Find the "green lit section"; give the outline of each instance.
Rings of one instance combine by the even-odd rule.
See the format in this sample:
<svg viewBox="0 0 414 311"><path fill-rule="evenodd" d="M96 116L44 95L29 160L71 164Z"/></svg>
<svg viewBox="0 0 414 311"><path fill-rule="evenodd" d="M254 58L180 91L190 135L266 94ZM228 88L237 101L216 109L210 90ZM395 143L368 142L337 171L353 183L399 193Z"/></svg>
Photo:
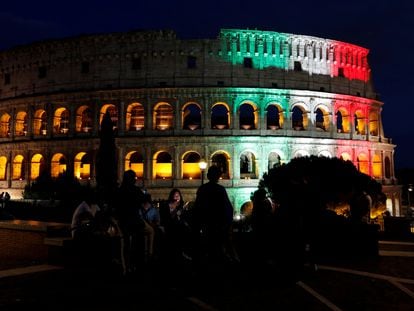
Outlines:
<svg viewBox="0 0 414 311"><path fill-rule="evenodd" d="M220 34L222 54L223 59L235 65L242 65L246 67L250 67L256 69L262 69L270 67L274 67L282 69L288 69L289 55L289 46L288 42L289 36L286 34L268 31L248 30L222 29Z"/></svg>

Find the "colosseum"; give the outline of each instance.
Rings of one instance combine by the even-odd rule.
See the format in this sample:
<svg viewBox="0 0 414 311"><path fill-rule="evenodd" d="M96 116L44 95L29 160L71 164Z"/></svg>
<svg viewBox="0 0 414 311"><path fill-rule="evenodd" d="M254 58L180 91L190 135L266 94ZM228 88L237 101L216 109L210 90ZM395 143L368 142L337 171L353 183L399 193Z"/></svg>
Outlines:
<svg viewBox="0 0 414 311"><path fill-rule="evenodd" d="M166 198L172 186L180 188L186 200L193 200L197 188L204 180L204 170L200 169L200 162L218 165L224 171L220 183L225 186L236 209L249 200L261 177L269 168L299 156L316 155L342 158L353 162L358 169L380 181L387 196L387 209L394 215L400 215L401 192L394 173L394 144L384 134L381 116L383 103L374 89L368 59L368 49L348 43L309 36L257 30L221 29L216 39L181 40L170 30L98 34L38 42L0 52L0 66L3 79L0 92L0 190L9 192L15 198L21 197L24 186L35 180L43 170L49 170L54 178L64 171L73 175L83 183L95 183L95 162L99 141L100 123L106 111L110 114L116 134L119 180L125 170L132 169L137 173L140 185L148 189L155 199Z"/></svg>

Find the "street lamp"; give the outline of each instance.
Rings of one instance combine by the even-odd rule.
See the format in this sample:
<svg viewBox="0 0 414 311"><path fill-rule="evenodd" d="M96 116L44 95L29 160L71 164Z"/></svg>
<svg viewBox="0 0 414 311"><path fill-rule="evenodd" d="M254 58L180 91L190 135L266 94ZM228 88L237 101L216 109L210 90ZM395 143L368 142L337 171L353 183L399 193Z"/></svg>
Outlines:
<svg viewBox="0 0 414 311"><path fill-rule="evenodd" d="M409 183L407 191L408 190L407 194L408 196L408 202L407 215L411 215L411 204L410 195L412 194L410 194L414 189L412 184L410 184Z"/></svg>
<svg viewBox="0 0 414 311"><path fill-rule="evenodd" d="M201 183L203 186L204 182L204 172L207 167L207 162L203 159L201 159L198 164L201 171Z"/></svg>

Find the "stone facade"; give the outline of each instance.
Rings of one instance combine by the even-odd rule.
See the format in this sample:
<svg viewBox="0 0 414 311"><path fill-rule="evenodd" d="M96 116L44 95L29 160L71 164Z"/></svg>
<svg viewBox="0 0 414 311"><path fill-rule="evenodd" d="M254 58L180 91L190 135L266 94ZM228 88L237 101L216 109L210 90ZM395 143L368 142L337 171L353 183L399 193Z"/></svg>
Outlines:
<svg viewBox="0 0 414 311"><path fill-rule="evenodd" d="M394 144L384 135L381 117L382 103L373 89L367 49L347 43L314 37L255 30L222 29L217 39L181 40L171 31L148 31L94 35L41 42L0 52L0 68L3 79L0 89L0 188L19 197L22 188L33 180L46 168L54 175L66 170L84 182L94 182L99 126L105 112L110 112L116 133L120 180L123 171L130 168L136 171L142 184L157 198L166 198L170 189L175 186L182 190L186 200L192 200L201 181L198 163L202 158L221 167L224 173L221 183L226 186L236 209L249 199L263 173L271 166L287 162L294 157L309 155L336 156L351 160L361 170L381 182L388 197L387 207L393 215L400 215L400 190L394 175Z"/></svg>

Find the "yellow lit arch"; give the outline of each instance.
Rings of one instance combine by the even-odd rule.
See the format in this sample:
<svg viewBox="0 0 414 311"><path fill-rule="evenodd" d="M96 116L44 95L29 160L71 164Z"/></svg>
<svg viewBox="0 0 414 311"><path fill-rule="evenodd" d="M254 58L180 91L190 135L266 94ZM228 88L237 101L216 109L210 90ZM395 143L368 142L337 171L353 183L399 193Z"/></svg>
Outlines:
<svg viewBox="0 0 414 311"><path fill-rule="evenodd" d="M33 180L34 180L39 177L44 168L44 159L42 155L40 154L36 154L34 155L33 155L31 160L30 179Z"/></svg>
<svg viewBox="0 0 414 311"><path fill-rule="evenodd" d="M93 123L92 111L89 106L85 105L82 105L77 109L76 114L76 132L83 132L87 133L92 131Z"/></svg>
<svg viewBox="0 0 414 311"><path fill-rule="evenodd" d="M381 178L382 176L382 165L381 156L378 154L374 154L372 160L372 173L374 178Z"/></svg>
<svg viewBox="0 0 414 311"><path fill-rule="evenodd" d="M57 153L52 156L51 165L51 177L56 178L61 174L63 174L67 169L66 159L62 153Z"/></svg>
<svg viewBox="0 0 414 311"><path fill-rule="evenodd" d="M7 173L6 175L7 169L7 157L3 156L1 156L0 159L0 180L6 180L6 179Z"/></svg>
<svg viewBox="0 0 414 311"><path fill-rule="evenodd" d="M27 128L27 113L23 111L19 111L16 115L15 131L15 135L18 136L26 136L27 134L28 129Z"/></svg>
<svg viewBox="0 0 414 311"><path fill-rule="evenodd" d="M91 162L89 156L86 152L80 152L75 156L74 167L74 176L79 179L89 179L91 175Z"/></svg>
<svg viewBox="0 0 414 311"><path fill-rule="evenodd" d="M197 152L191 151L189 151L184 154L182 158L182 178L185 179L200 179L201 177L201 171L199 165L200 159L201 161L201 157Z"/></svg>
<svg viewBox="0 0 414 311"><path fill-rule="evenodd" d="M0 121L0 137L4 137L2 138L9 137L10 135L10 123L11 117L9 114L5 113L1 116Z"/></svg>
<svg viewBox="0 0 414 311"><path fill-rule="evenodd" d="M145 119L144 108L141 104L136 102L129 105L128 104L126 115L126 129L129 131L138 131L144 128L144 121Z"/></svg>
<svg viewBox="0 0 414 311"><path fill-rule="evenodd" d="M154 106L153 115L153 119L154 129L161 130L168 130L173 128L173 120L174 112L172 107L169 103L165 102L159 102Z"/></svg>
<svg viewBox="0 0 414 311"><path fill-rule="evenodd" d="M125 165L124 169L125 171L129 170L133 170L136 174L137 179L138 178L143 178L144 166L144 159L141 153L140 153L136 151L131 151L130 153L129 151L125 157Z"/></svg>
<svg viewBox="0 0 414 311"><path fill-rule="evenodd" d="M24 175L23 165L24 161L24 157L21 155L16 155L13 160L12 169L12 179L15 180L23 180L25 176Z"/></svg>
<svg viewBox="0 0 414 311"><path fill-rule="evenodd" d="M172 177L172 158L170 154L168 152L164 151L160 151L155 154L153 160L153 178L156 179L171 179Z"/></svg>
<svg viewBox="0 0 414 311"><path fill-rule="evenodd" d="M56 109L54 114L53 123L53 129L54 133L59 134L67 134L69 130L69 113L68 109L64 107L59 107L61 108Z"/></svg>

